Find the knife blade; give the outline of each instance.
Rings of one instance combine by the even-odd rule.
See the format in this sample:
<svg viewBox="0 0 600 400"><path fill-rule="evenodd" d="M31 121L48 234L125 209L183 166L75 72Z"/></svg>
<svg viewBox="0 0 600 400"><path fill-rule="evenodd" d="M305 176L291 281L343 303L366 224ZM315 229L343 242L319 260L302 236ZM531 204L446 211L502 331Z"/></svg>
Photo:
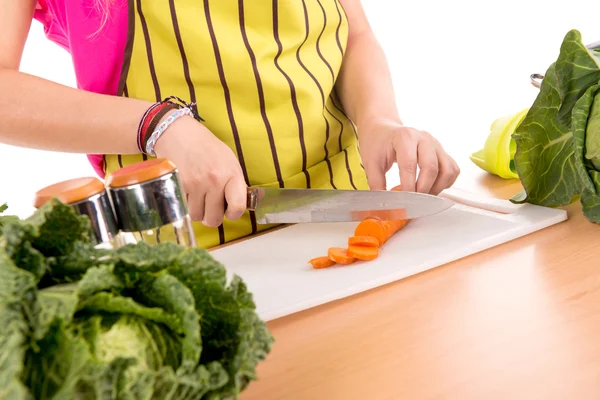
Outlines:
<svg viewBox="0 0 600 400"><path fill-rule="evenodd" d="M360 221L369 217L374 217L386 220L413 219L436 214L453 206L454 202L448 199L428 194L398 191L342 190L315 189L279 188L248 188L247 209L255 212L257 223L262 224L338 222Z"/></svg>

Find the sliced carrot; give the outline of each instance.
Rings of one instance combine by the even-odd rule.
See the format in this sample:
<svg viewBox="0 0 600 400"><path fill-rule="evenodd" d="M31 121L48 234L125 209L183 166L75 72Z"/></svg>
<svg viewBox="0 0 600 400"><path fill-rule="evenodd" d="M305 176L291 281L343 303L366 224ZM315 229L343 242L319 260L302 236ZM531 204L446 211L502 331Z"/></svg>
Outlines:
<svg viewBox="0 0 600 400"><path fill-rule="evenodd" d="M355 229L354 236L366 236L371 237L377 240L380 246L384 244L385 242L386 231L383 224L380 220L373 218L367 218L359 223Z"/></svg>
<svg viewBox="0 0 600 400"><path fill-rule="evenodd" d="M313 267L315 269L321 269L330 267L335 265L336 263L333 261L327 256L321 256L323 257L318 257L311 260L309 262Z"/></svg>
<svg viewBox="0 0 600 400"><path fill-rule="evenodd" d="M369 261L373 260L377 258L379 254L379 247L370 247L353 245L348 248L347 254L359 260Z"/></svg>
<svg viewBox="0 0 600 400"><path fill-rule="evenodd" d="M397 232L405 226L408 222L408 220L399 220L395 221L385 221L385 240L386 242Z"/></svg>
<svg viewBox="0 0 600 400"><path fill-rule="evenodd" d="M351 264L358 260L370 261L376 259L379 255L380 247L388 241L392 236L406 225L410 221L405 219L393 220L382 220L372 217L365 219L358 224L353 235L348 240L348 249L334 247L328 248L328 257L318 257L310 261L314 268L326 268L336 264L342 264L346 265ZM402 187L399 185L390 189L393 191L401 191Z"/></svg>
<svg viewBox="0 0 600 400"><path fill-rule="evenodd" d="M354 263L356 259L348 254L347 250L343 248L333 247L328 249L328 257L333 261L337 263L346 265Z"/></svg>
<svg viewBox="0 0 600 400"><path fill-rule="evenodd" d="M354 245L358 246L377 247L379 246L379 241L378 239L371 236L353 236L348 238L348 245L350 246Z"/></svg>

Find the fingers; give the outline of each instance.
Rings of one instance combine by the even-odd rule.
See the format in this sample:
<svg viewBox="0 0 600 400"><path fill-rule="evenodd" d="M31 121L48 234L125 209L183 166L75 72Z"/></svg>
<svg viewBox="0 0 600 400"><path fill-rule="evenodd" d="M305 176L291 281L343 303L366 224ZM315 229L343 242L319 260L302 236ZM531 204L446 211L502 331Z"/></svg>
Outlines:
<svg viewBox="0 0 600 400"><path fill-rule="evenodd" d="M431 194L437 195L446 189L452 186L456 180L460 173L460 169L454 160L448 155L447 155L441 147L437 149L439 164L439 171L435 182L432 187L430 191Z"/></svg>
<svg viewBox="0 0 600 400"><path fill-rule="evenodd" d="M220 226L223 222L225 216L230 220L235 220L241 217L246 210L247 198L247 187L242 176L232 178L223 185L222 183L213 181L210 186L203 185L199 182L194 185L187 185L194 188L205 188L204 192L202 189L190 192L188 196L188 203L191 217L193 221L201 221L205 226L214 228Z"/></svg>
<svg viewBox="0 0 600 400"><path fill-rule="evenodd" d="M457 164L443 149L439 142L426 132L410 129L409 131L405 131L395 137L392 143L396 154L396 159L400 173L400 179L403 190L437 195L445 189L453 185L460 172ZM419 171L417 180L417 168Z"/></svg>
<svg viewBox="0 0 600 400"><path fill-rule="evenodd" d="M205 213L202 222L206 226L215 228L221 225L223 221L224 213L224 205L225 199L223 195L223 191L222 187L218 186L210 189L206 195L205 204Z"/></svg>
<svg viewBox="0 0 600 400"><path fill-rule="evenodd" d="M239 176L229 180L225 187L224 191L227 207L224 215L230 220L235 220L241 217L246 210L247 202L247 187L243 177Z"/></svg>
<svg viewBox="0 0 600 400"><path fill-rule="evenodd" d="M416 186L416 192L429 193L438 177L439 167L438 155L434 147L429 142L421 141L417 148L417 153L419 169L419 174Z"/></svg>
<svg viewBox="0 0 600 400"><path fill-rule="evenodd" d="M202 221L204 217L205 211L205 197L206 193L197 191L195 192L190 192L187 199L190 216L193 221Z"/></svg>
<svg viewBox="0 0 600 400"><path fill-rule="evenodd" d="M366 169L367 179L371 190L386 190L387 186L385 172L381 171L378 167L370 167Z"/></svg>
<svg viewBox="0 0 600 400"><path fill-rule="evenodd" d="M393 142L393 145L396 151L396 157L400 175L400 179L403 190L408 191L415 191L416 186L417 158L417 140L414 139L412 135L404 135L395 137L398 139Z"/></svg>

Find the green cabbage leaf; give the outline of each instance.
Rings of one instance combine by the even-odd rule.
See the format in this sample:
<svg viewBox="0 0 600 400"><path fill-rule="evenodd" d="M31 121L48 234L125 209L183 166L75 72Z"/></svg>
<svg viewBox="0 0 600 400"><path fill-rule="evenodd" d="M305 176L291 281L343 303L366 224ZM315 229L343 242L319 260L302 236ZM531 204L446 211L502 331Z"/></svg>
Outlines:
<svg viewBox="0 0 600 400"><path fill-rule="evenodd" d="M524 119L513 134L516 145L516 152L514 157L515 167L524 188L523 192L517 194L511 200L516 203L529 203L551 207L564 206L580 199L584 215L592 222L600 222L600 51L588 49L584 44L581 35L577 30L571 30L564 37L557 60L549 66L544 76L539 93Z"/></svg>
<svg viewBox="0 0 600 400"><path fill-rule="evenodd" d="M206 250L163 243L152 246L141 243L114 250L96 249L89 240L89 219L76 214L71 207L54 200L38 210L30 218L6 220L0 238L0 345L0 399L68 400L236 399L255 377L256 366L269 354L273 339L266 325L257 315L252 296L241 279L235 275L228 283L224 266L215 261Z"/></svg>

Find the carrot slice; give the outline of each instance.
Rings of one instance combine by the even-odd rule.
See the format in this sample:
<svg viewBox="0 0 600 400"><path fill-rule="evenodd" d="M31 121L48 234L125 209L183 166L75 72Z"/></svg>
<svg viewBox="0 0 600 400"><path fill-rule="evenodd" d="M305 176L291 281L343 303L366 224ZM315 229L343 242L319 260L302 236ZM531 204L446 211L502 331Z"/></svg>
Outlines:
<svg viewBox="0 0 600 400"><path fill-rule="evenodd" d="M349 247L347 251L349 255L359 260L369 261L373 260L377 258L379 254L379 247L370 247L353 245Z"/></svg>
<svg viewBox="0 0 600 400"><path fill-rule="evenodd" d="M385 242L386 231L383 224L380 220L373 218L367 218L359 223L355 229L354 236L366 236L371 237L377 240L380 246L384 244Z"/></svg>
<svg viewBox="0 0 600 400"><path fill-rule="evenodd" d="M387 242L392 236L407 224L410 220L382 220L371 217L360 222L357 226L353 236L349 237L348 242L348 249L334 247L328 248L328 257L318 257L310 261L314 268L326 268L338 264L342 264L346 265L351 264L358 260L370 261L376 259L379 255L380 246ZM401 191L402 187L399 185L392 188L393 191Z"/></svg>
<svg viewBox="0 0 600 400"><path fill-rule="evenodd" d="M333 261L327 256L321 256L323 257L318 257L311 260L309 262L313 267L315 269L321 269L330 267L335 265L336 263Z"/></svg>
<svg viewBox="0 0 600 400"><path fill-rule="evenodd" d="M379 240L376 238L369 236L353 236L348 238L348 245L350 246L354 245L358 246L377 247L379 246Z"/></svg>
<svg viewBox="0 0 600 400"><path fill-rule="evenodd" d="M328 251L328 257L333 261L337 263L346 265L354 263L356 259L348 254L347 250L343 248L331 247Z"/></svg>

